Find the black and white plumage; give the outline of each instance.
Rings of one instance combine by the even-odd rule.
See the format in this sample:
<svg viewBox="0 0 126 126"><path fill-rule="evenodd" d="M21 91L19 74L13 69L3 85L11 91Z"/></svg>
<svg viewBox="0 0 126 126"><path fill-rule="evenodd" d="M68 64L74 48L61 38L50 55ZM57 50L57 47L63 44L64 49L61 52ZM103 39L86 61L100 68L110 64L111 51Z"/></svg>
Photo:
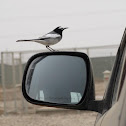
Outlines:
<svg viewBox="0 0 126 126"><path fill-rule="evenodd" d="M67 29L67 27L65 28L63 28L60 26L56 28L52 31L46 34L41 37L40 37L37 39L22 40L17 40L16 42L28 41L31 42L29 41L34 42L35 42L45 45L47 49L48 48L50 51L54 51L55 50L48 46L53 45L59 42L62 38L62 34L63 30Z"/></svg>

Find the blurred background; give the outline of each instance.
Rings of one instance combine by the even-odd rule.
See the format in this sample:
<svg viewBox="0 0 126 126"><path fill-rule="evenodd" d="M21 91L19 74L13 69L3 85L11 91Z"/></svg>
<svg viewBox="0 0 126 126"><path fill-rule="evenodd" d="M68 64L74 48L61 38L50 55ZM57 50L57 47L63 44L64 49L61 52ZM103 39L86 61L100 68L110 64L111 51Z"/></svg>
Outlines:
<svg viewBox="0 0 126 126"><path fill-rule="evenodd" d="M116 53L122 37L124 30L126 26L126 7L125 9L126 1L124 0L93 0L62 0L20 0L0 0L0 53L1 54L0 59L0 118L1 126L9 126L11 125L16 126L25 125L29 126L36 125L50 126L79 125L89 125L89 126L93 125L97 114L98 113L86 111L77 111L49 108L32 105L30 103L26 102L22 95L21 88L22 76L27 60L33 55L39 52L43 52L48 51L44 46L37 43L31 42L33 43L28 42L16 43L16 40L21 39L28 39L37 38L47 33L53 29L58 26L69 27L69 29L64 31L63 35L63 39L57 44L51 47L57 50L76 51L83 52L87 54L91 59L93 67L95 81L96 93L96 99L102 99L115 60Z"/></svg>

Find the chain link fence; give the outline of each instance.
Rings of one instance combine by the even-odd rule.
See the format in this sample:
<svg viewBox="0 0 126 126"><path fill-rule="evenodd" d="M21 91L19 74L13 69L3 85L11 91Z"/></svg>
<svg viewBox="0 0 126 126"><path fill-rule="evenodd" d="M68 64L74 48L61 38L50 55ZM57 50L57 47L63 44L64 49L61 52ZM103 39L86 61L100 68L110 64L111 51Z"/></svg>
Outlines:
<svg viewBox="0 0 126 126"><path fill-rule="evenodd" d="M40 52L44 52L48 50L38 50L36 51L31 51L11 52L1 52L1 57L0 61L1 66L0 69L0 112L6 114L11 113L9 112L16 113L25 113L32 112L29 110L36 111L35 106L30 104L26 102L22 95L21 89L22 77L25 66L28 59L33 55ZM100 80L101 82L103 79L103 77L102 72L105 70L111 70L114 62L115 57L118 47L118 45L113 45L109 46L104 46L94 47L80 48L76 48L60 49L58 50L65 51L74 51L83 52L87 54L91 59L93 66L95 80L96 82Z"/></svg>

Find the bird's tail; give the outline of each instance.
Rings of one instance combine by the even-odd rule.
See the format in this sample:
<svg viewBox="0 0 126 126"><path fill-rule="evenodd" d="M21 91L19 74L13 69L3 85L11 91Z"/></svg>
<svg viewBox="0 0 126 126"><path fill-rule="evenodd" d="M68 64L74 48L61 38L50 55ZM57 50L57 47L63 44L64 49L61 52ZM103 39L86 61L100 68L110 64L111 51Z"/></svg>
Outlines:
<svg viewBox="0 0 126 126"><path fill-rule="evenodd" d="M33 41L31 40L17 40L16 42L28 41Z"/></svg>

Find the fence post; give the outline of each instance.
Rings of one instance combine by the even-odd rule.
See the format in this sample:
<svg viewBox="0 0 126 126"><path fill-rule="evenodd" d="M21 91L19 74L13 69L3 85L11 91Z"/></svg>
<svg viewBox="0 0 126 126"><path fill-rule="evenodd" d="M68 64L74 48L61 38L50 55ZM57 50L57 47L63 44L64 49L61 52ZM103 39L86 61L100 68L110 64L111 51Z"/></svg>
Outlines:
<svg viewBox="0 0 126 126"><path fill-rule="evenodd" d="M89 57L89 48L87 48L87 54Z"/></svg>
<svg viewBox="0 0 126 126"><path fill-rule="evenodd" d="M22 60L22 55L20 51L19 56L19 74L20 78L19 76L20 80L21 86L22 88L22 77L23 73ZM27 113L28 109L27 103L24 99L23 94L22 96L22 106L25 113Z"/></svg>
<svg viewBox="0 0 126 126"><path fill-rule="evenodd" d="M1 74L2 84L3 90L3 94L4 108L4 113L6 116L7 112L6 107L7 109L6 102L6 94L5 90L6 92L5 81L5 73L4 69L5 71L4 66L4 59L3 52L1 52Z"/></svg>
<svg viewBox="0 0 126 126"><path fill-rule="evenodd" d="M14 91L14 102L15 112L17 112L17 102L16 99L17 101L16 94L17 96L16 91L16 80L15 76L16 78L15 70L15 66L14 53L12 51L11 55L12 53L12 79Z"/></svg>
<svg viewBox="0 0 126 126"><path fill-rule="evenodd" d="M76 52L78 50L75 48L72 49Z"/></svg>

